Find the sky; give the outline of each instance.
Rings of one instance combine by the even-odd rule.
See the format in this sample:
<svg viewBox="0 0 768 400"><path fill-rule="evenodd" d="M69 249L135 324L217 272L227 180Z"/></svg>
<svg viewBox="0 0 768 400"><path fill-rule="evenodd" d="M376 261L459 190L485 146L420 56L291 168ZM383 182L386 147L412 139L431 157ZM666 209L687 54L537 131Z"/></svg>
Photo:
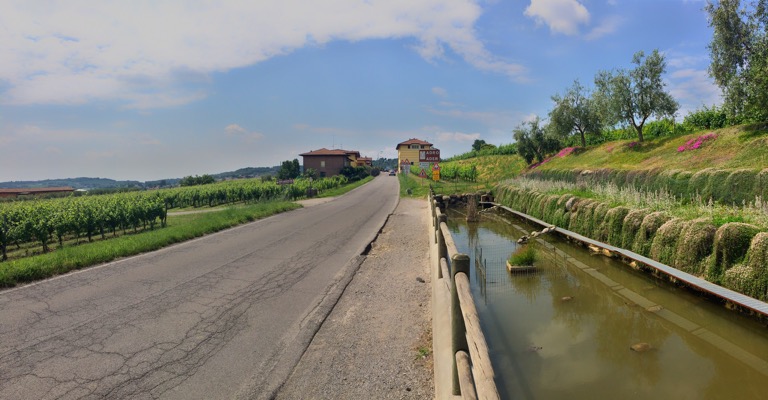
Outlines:
<svg viewBox="0 0 768 400"><path fill-rule="evenodd" d="M245 167L272 166L321 147L357 150L367 157L396 158L396 144L414 137L428 141L440 149L443 158L468 151L477 138L496 145L512 143L512 129L538 115L545 120L553 105L551 96L565 91L576 80L591 88L599 70L629 69L634 52L659 50L667 59L666 88L680 104L677 119L698 108L721 103L720 91L708 75L709 55L707 47L712 36L702 0L265 0L250 1L74 0L55 2L32 0L3 0L0 9L0 181L93 177L142 181L230 171Z"/></svg>

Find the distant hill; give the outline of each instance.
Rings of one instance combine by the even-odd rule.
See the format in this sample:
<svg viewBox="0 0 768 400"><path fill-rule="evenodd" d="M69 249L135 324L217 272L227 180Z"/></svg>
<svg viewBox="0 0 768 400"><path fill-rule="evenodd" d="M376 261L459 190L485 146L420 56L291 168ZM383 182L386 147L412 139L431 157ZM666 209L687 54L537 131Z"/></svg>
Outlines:
<svg viewBox="0 0 768 400"><path fill-rule="evenodd" d="M22 181L0 182L0 188L33 188L56 187L68 186L77 189L121 188L122 187L128 188L135 187L143 187L143 183L138 181L117 181L112 179L100 178L79 177L77 178L53 179L37 181Z"/></svg>
<svg viewBox="0 0 768 400"><path fill-rule="evenodd" d="M18 181L0 182L0 188L8 188L12 189L23 188L32 188L55 187L69 186L75 189L100 189L123 188L148 188L172 186L177 185L181 178L172 178L142 182L129 180L120 181L106 178L79 177L77 178L53 179L34 181ZM239 169L235 171L225 172L211 175L217 180L245 178L252 178L267 175L276 175L280 168L278 165L271 167L248 167Z"/></svg>
<svg viewBox="0 0 768 400"><path fill-rule="evenodd" d="M276 175L279 170L280 170L280 166L275 166L271 167L248 167L239 169L235 171L228 172L224 172L217 174L212 175L216 180L239 178L250 178L267 175Z"/></svg>

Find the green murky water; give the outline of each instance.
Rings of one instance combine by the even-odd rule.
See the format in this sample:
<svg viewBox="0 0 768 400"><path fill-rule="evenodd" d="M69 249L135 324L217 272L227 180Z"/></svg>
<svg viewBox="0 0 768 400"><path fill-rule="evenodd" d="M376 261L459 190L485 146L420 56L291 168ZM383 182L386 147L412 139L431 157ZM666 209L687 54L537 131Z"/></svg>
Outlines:
<svg viewBox="0 0 768 400"><path fill-rule="evenodd" d="M768 399L768 328L691 292L632 269L624 264L602 256L591 256L587 249L553 236L543 236L546 243L534 243L541 257L535 273L514 275L506 271L505 260L515 248L515 241L523 234L516 226L528 231L538 229L516 219L505 222L488 220L468 226L461 215L449 213L449 224L458 248L472 257L471 283L496 373L497 386L504 399ZM641 342L651 344L652 350L639 353L629 347ZM482 265L475 265L476 248L482 248Z"/></svg>

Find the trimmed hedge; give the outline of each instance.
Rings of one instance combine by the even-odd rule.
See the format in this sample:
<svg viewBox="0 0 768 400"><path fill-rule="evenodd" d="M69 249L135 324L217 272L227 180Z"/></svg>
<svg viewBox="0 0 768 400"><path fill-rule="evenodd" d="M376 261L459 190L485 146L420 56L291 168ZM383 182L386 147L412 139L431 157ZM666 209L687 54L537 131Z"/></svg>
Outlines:
<svg viewBox="0 0 768 400"><path fill-rule="evenodd" d="M716 232L714 242L714 257L707 271L707 280L716 283L720 283L726 270L742 261L748 251L752 238L759 232L759 228L749 224L736 222L733 222L722 225Z"/></svg>
<svg viewBox="0 0 768 400"><path fill-rule="evenodd" d="M549 195L521 189L508 184L502 184L495 189L497 202L557 226L612 245L630 250L686 272L762 300L768 300L768 232L762 232L754 225L736 222L727 223L718 228L706 219L686 220L671 217L663 212L650 212L644 209L633 210L623 206L612 207L608 204L590 199L583 199L568 194L560 195ZM660 172L656 174L633 174L633 181L642 181L649 176L663 176L672 181L676 180L703 183L710 192L722 194L739 186L755 194L762 189L761 178L768 182L768 168L758 173L750 170L733 171L726 174L719 170L707 170L694 174L683 171ZM612 172L606 170L592 174L580 174L581 179L586 175L612 176ZM743 182L751 176L756 176L756 182L751 187Z"/></svg>
<svg viewBox="0 0 768 400"><path fill-rule="evenodd" d="M713 201L725 204L740 204L754 201L757 195L768 200L768 168L761 170L746 169L728 170L709 168L695 172L676 170L664 170L658 168L647 170L617 170L609 169L587 170L534 170L525 174L526 178L545 180L556 180L587 185L612 183L621 188L626 187L632 187L649 191L656 191L665 190L678 197L689 199L699 196L705 201Z"/></svg>

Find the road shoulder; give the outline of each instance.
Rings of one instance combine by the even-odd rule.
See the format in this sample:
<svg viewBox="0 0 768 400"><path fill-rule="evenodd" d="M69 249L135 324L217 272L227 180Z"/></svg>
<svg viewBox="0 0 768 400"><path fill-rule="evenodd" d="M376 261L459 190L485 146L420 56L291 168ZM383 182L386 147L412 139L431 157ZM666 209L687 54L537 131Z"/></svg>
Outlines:
<svg viewBox="0 0 768 400"><path fill-rule="evenodd" d="M425 233L428 229L427 202L423 200L401 199L400 203L383 228L367 256L337 304L317 333L295 369L276 397L280 399L308 398L323 399L395 398L430 398L434 397L431 345L431 299L429 265L429 244Z"/></svg>

